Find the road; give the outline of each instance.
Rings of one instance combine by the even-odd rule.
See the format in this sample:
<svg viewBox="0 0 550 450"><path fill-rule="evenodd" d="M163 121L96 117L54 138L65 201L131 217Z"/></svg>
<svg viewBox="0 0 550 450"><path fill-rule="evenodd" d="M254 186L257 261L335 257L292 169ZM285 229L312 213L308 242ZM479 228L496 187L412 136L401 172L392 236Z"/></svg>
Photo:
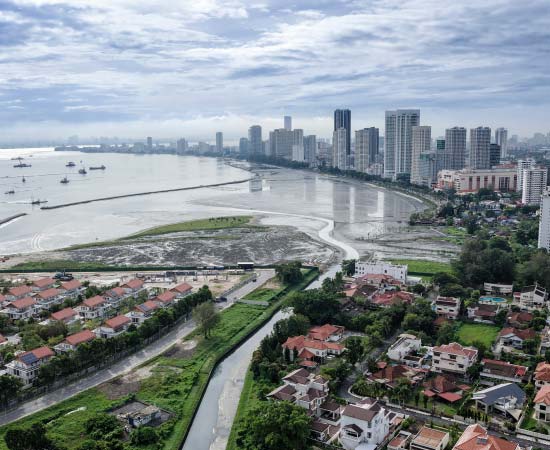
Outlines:
<svg viewBox="0 0 550 450"><path fill-rule="evenodd" d="M0 425L4 425L36 412L52 406L84 391L97 386L119 376L127 373L151 359L163 353L180 340L193 331L196 327L195 323L191 320L181 324L159 339L141 350L114 364L67 385L19 405L15 408L2 414L0 418ZM229 296L227 303L222 304L221 310L231 306L237 299L242 297L259 287L275 275L273 268L268 270L259 271L256 282L250 281Z"/></svg>

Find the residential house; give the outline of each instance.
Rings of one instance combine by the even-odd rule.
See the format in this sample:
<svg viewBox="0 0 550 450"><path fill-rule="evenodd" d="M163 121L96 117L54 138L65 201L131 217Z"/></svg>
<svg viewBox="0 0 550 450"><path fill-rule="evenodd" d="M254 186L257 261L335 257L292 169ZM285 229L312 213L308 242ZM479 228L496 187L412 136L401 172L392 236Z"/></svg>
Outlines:
<svg viewBox="0 0 550 450"><path fill-rule="evenodd" d="M43 290L37 293L38 294L34 297L37 302L37 307L44 309L49 309L53 306L63 303L64 299L64 291L56 288L48 288L50 289Z"/></svg>
<svg viewBox="0 0 550 450"><path fill-rule="evenodd" d="M98 295L85 300L79 305L75 308L79 313L84 320L88 320L105 317L104 316L109 308L109 306L105 299L101 296Z"/></svg>
<svg viewBox="0 0 550 450"><path fill-rule="evenodd" d="M527 376L528 368L524 366L512 364L513 363L485 358L481 362L482 366L482 370L480 374L481 377L496 380L500 380L521 383L525 381Z"/></svg>
<svg viewBox="0 0 550 450"><path fill-rule="evenodd" d="M273 400L288 401L304 408L308 411L308 414L319 417L321 414L320 406L327 400L329 393L328 381L319 375L314 374L302 368L290 373L283 378L283 385L277 388L267 395L267 398Z"/></svg>
<svg viewBox="0 0 550 450"><path fill-rule="evenodd" d="M344 326L338 326L329 324L325 324L325 325L313 327L309 330L308 337L312 339L327 342L337 342L343 339L345 330Z"/></svg>
<svg viewBox="0 0 550 450"><path fill-rule="evenodd" d="M511 327L516 328L527 328L530 324L534 317L532 313L525 311L519 312L511 312L507 317L507 322Z"/></svg>
<svg viewBox="0 0 550 450"><path fill-rule="evenodd" d="M192 293L192 286L189 284L184 282L184 283L179 284L170 290L176 294L176 299L179 300L183 298Z"/></svg>
<svg viewBox="0 0 550 450"><path fill-rule="evenodd" d="M485 411L485 413L494 412L499 412L506 416L510 416L517 421L521 415L526 398L524 391L516 383L503 383L475 392L472 398L476 403L476 407Z"/></svg>
<svg viewBox="0 0 550 450"><path fill-rule="evenodd" d="M392 418L394 414L387 410L374 399L368 398L359 403L348 405L343 409L340 424L341 426L339 438L341 444L347 450L352 450L361 446L361 448L373 448L381 443L385 440L389 433Z"/></svg>
<svg viewBox="0 0 550 450"><path fill-rule="evenodd" d="M499 334L498 341L499 345L508 347L512 347L516 349L522 349L524 345L524 341L528 340L532 340L536 338L536 332L532 329L520 329L508 327L502 329Z"/></svg>
<svg viewBox="0 0 550 450"><path fill-rule="evenodd" d="M445 319L456 320L460 312L461 301L459 298L451 297L446 297L438 296L433 303L433 308L436 313L438 317L444 317Z"/></svg>
<svg viewBox="0 0 550 450"><path fill-rule="evenodd" d="M399 335L398 339L390 346L387 352L387 356L394 361L402 362L403 358L411 354L419 351L421 347L421 341L422 340L411 334L404 333Z"/></svg>
<svg viewBox="0 0 550 450"><path fill-rule="evenodd" d="M129 295L125 289L121 287L116 287L109 290L104 293L103 296L105 299L112 307L117 308L119 307L121 302Z"/></svg>
<svg viewBox="0 0 550 450"><path fill-rule="evenodd" d="M115 337L125 332L131 324L132 322L131 318L124 315L119 315L105 321L105 323L95 330L96 335L101 338L106 338L106 339Z"/></svg>
<svg viewBox="0 0 550 450"><path fill-rule="evenodd" d="M438 374L436 377L432 378L424 383L425 390L422 392L427 398L438 397L446 402L453 403L462 399L463 390L469 388L469 386L457 384L453 376L446 374Z"/></svg>
<svg viewBox="0 0 550 450"><path fill-rule="evenodd" d="M540 421L545 422L550 422L550 384L542 386L535 396L534 401L535 418Z"/></svg>
<svg viewBox="0 0 550 450"><path fill-rule="evenodd" d="M539 362L536 367L533 378L535 386L539 388L546 385L550 385L550 363Z"/></svg>
<svg viewBox="0 0 550 450"><path fill-rule="evenodd" d="M541 353L539 354L543 354L548 350L550 350L550 326L546 326L540 333L539 336L541 340L539 352Z"/></svg>
<svg viewBox="0 0 550 450"><path fill-rule="evenodd" d="M134 278L129 281L121 286L124 290L125 289L128 294L135 294L142 290L144 286L144 281L140 279L136 278Z"/></svg>
<svg viewBox="0 0 550 450"><path fill-rule="evenodd" d="M385 274L366 274L366 275L356 278L356 282L360 285L369 285L378 288L378 289L390 287L395 287L403 285L403 283L397 279L389 275Z"/></svg>
<svg viewBox="0 0 550 450"><path fill-rule="evenodd" d="M387 447L388 450L404 450L408 449L410 441L412 440L412 434L406 431L401 430L388 444Z"/></svg>
<svg viewBox="0 0 550 450"><path fill-rule="evenodd" d="M434 347L433 350L432 371L437 372L446 372L455 373L465 376L470 367L477 362L478 355L478 351L476 348L463 346L455 342L448 344Z"/></svg>
<svg viewBox="0 0 550 450"><path fill-rule="evenodd" d="M468 318L473 320L474 322L483 323L494 323L495 318L499 309L499 307L495 305L480 304L472 307L468 307L467 312Z"/></svg>
<svg viewBox="0 0 550 450"><path fill-rule="evenodd" d="M82 284L79 280L74 279L69 281L61 283L60 289L64 290L68 296L74 296L79 294L84 291L84 288Z"/></svg>
<svg viewBox="0 0 550 450"><path fill-rule="evenodd" d="M53 288L57 282L55 279L51 278L43 278L33 282L32 286L32 290L35 291L41 291Z"/></svg>
<svg viewBox="0 0 550 450"><path fill-rule="evenodd" d="M404 365L387 365L366 378L371 382L382 384L391 389L396 386L399 379L405 379L412 384L418 384L424 377L424 372L418 370L414 368Z"/></svg>
<svg viewBox="0 0 550 450"><path fill-rule="evenodd" d="M486 294L499 295L511 295L513 292L513 285L505 284L501 284L489 283L485 282L484 285L484 290Z"/></svg>
<svg viewBox="0 0 550 450"><path fill-rule="evenodd" d="M448 444L450 439L449 433L442 431L423 426L412 440L410 446L410 450L444 450Z"/></svg>
<svg viewBox="0 0 550 450"><path fill-rule="evenodd" d="M327 442L330 437L330 429L331 427L329 423L322 422L319 420L314 420L310 426L310 430L313 438L321 442Z"/></svg>
<svg viewBox="0 0 550 450"><path fill-rule="evenodd" d="M165 291L165 292L159 295L152 300L156 302L157 303L163 308L167 307L173 304L176 299L176 295L177 294L172 291Z"/></svg>
<svg viewBox="0 0 550 450"><path fill-rule="evenodd" d="M30 386L38 374L40 366L48 362L55 354L49 347L41 347L33 350L18 354L14 360L6 364L8 374L20 378L26 388Z"/></svg>
<svg viewBox="0 0 550 450"><path fill-rule="evenodd" d="M398 265L382 261L357 261L355 265L355 275L358 276L371 275L375 274L388 275L399 281L399 282L405 285L407 281L408 265Z"/></svg>
<svg viewBox="0 0 550 450"><path fill-rule="evenodd" d="M67 336L65 340L59 344L54 347L55 351L60 353L64 352L68 352L75 351L78 346L84 343L89 342L96 338L96 334L89 330L83 330L83 331Z"/></svg>
<svg viewBox="0 0 550 450"><path fill-rule="evenodd" d="M468 426L458 440L452 450L521 450L521 448L516 442L489 434L486 429L478 424L474 424Z"/></svg>
<svg viewBox="0 0 550 450"><path fill-rule="evenodd" d="M394 305L403 304L411 304L414 300L415 297L414 294L404 291L391 291L389 292L381 293L373 295L371 300L371 304L378 307L383 308L388 308Z"/></svg>
<svg viewBox="0 0 550 450"><path fill-rule="evenodd" d="M545 288L537 284L525 287L521 291L518 299L514 295L514 304L518 306L523 310L531 311L536 310L542 310L546 305L547 300L548 296Z"/></svg>
<svg viewBox="0 0 550 450"><path fill-rule="evenodd" d="M315 366L317 362L323 362L329 355L333 355L337 356L342 354L345 349L343 345L337 343L314 340L301 335L302 336L289 337L283 345L283 352L289 351L291 360L294 360L295 353L302 363L306 361L311 362L304 365L311 367Z"/></svg>
<svg viewBox="0 0 550 450"><path fill-rule="evenodd" d="M31 297L26 297L13 301L9 302L6 306L0 313L7 315L9 319L14 320L24 320L28 319L32 317L37 313L39 309L35 300Z"/></svg>
<svg viewBox="0 0 550 450"><path fill-rule="evenodd" d="M127 314L131 319L133 324L142 324L146 320L152 316L156 310L160 308L159 304L151 300L149 300L141 304L136 306L131 312Z"/></svg>
<svg viewBox="0 0 550 450"><path fill-rule="evenodd" d="M80 315L75 309L71 308L65 308L61 310L54 313L50 315L50 320L55 321L61 321L68 325L76 322L80 320Z"/></svg>
<svg viewBox="0 0 550 450"><path fill-rule="evenodd" d="M22 286L18 286L16 287L10 288L8 292L5 296L5 299L11 302L12 301L24 298L29 296L33 293L33 289L29 286L23 285Z"/></svg>

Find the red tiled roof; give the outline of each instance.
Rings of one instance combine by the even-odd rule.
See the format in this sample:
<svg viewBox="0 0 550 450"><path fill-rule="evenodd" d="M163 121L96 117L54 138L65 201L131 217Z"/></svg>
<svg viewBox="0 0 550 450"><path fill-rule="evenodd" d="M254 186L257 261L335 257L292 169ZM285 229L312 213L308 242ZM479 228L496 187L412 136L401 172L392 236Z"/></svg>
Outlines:
<svg viewBox="0 0 550 450"><path fill-rule="evenodd" d="M458 355L465 356L469 358L474 358L477 354L477 350L470 347L465 347L455 342L448 344L434 347L433 350L435 352L441 352Z"/></svg>
<svg viewBox="0 0 550 450"><path fill-rule="evenodd" d="M329 324L324 324L326 325L313 327L309 331L309 337L320 340L325 340L331 337L332 335L340 333L343 331L343 327Z"/></svg>
<svg viewBox="0 0 550 450"><path fill-rule="evenodd" d="M176 291L179 293L184 293L188 292L192 290L192 286L189 284L184 282L178 285L171 289L172 291Z"/></svg>
<svg viewBox="0 0 550 450"><path fill-rule="evenodd" d="M126 294L126 291L121 287L116 287L107 292L110 295L119 297Z"/></svg>
<svg viewBox="0 0 550 450"><path fill-rule="evenodd" d="M77 315L78 313L72 308L65 308L51 315L51 319L56 320L62 321L63 320L68 319Z"/></svg>
<svg viewBox="0 0 550 450"><path fill-rule="evenodd" d="M508 321L511 322L516 322L522 324L528 323L532 321L534 317L535 316L531 313L527 312L513 312L515 313L511 313L508 317Z"/></svg>
<svg viewBox="0 0 550 450"><path fill-rule="evenodd" d="M142 280L135 278L122 285L123 289L125 287L134 290L141 288L144 284L144 283Z"/></svg>
<svg viewBox="0 0 550 450"><path fill-rule="evenodd" d="M104 322L107 327L115 329L124 325L131 322L130 318L124 315L119 315Z"/></svg>
<svg viewBox="0 0 550 450"><path fill-rule="evenodd" d="M499 336L501 337L512 334L516 336L522 340L530 339L534 339L536 336L536 332L532 329L519 329L511 327L506 327L508 328L504 328L500 331Z"/></svg>
<svg viewBox="0 0 550 450"><path fill-rule="evenodd" d="M32 354L38 359L42 359L47 357L51 357L55 355L55 353L48 347L43 346L21 354L17 356L17 359L21 361L21 358L28 354Z"/></svg>
<svg viewBox="0 0 550 450"><path fill-rule="evenodd" d="M50 278L43 278L33 282L33 285L39 288L43 288L54 284L56 282L54 279Z"/></svg>
<svg viewBox="0 0 550 450"><path fill-rule="evenodd" d="M461 395L457 393L450 392L446 392L444 393L440 393L439 392L438 397L442 398L447 401L452 403L462 399L462 395Z"/></svg>
<svg viewBox="0 0 550 450"><path fill-rule="evenodd" d="M30 286L22 285L23 286L18 286L10 289L8 294L18 297L25 295L31 292L32 292L32 288Z"/></svg>
<svg viewBox="0 0 550 450"><path fill-rule="evenodd" d="M507 369L513 369L516 376L524 377L527 372L528 368L524 366L512 364L509 362L484 358L482 360L482 364L486 366L498 366Z"/></svg>
<svg viewBox="0 0 550 450"><path fill-rule="evenodd" d="M138 311L142 312L147 312L151 310L155 310L159 308L160 307L158 304L151 300L148 300L142 304L135 307ZM145 311L144 310L144 309L140 307L145 306Z"/></svg>
<svg viewBox="0 0 550 450"><path fill-rule="evenodd" d="M535 380L540 381L545 381L550 382L550 364L545 362L539 362L536 368L534 376Z"/></svg>
<svg viewBox="0 0 550 450"><path fill-rule="evenodd" d="M454 450L514 450L518 448L518 444L512 441L505 440L505 439L488 434L486 430L478 424L474 424L467 427L455 445Z"/></svg>
<svg viewBox="0 0 550 450"><path fill-rule="evenodd" d="M9 304L17 309L25 309L31 306L36 304L36 301L32 298L30 297L26 297L9 303Z"/></svg>
<svg viewBox="0 0 550 450"><path fill-rule="evenodd" d="M74 279L69 281L68 281L61 284L62 289L64 289L68 291L74 290L79 288L82 287L82 283L78 280Z"/></svg>
<svg viewBox="0 0 550 450"><path fill-rule="evenodd" d="M36 295L42 299L48 299L54 297L55 297L61 294L61 290L55 288L51 288L38 293L38 295Z"/></svg>
<svg viewBox="0 0 550 450"><path fill-rule="evenodd" d="M83 304L91 308L98 306L106 302L106 300L101 296L97 295L93 297L83 301Z"/></svg>
<svg viewBox="0 0 550 450"><path fill-rule="evenodd" d="M161 294L156 297L156 300L166 304L171 302L175 299L176 295L174 292L170 291L167 291Z"/></svg>
<svg viewBox="0 0 550 450"><path fill-rule="evenodd" d="M537 393L534 400L534 403L542 403L546 405L550 405L550 385L543 385Z"/></svg>
<svg viewBox="0 0 550 450"><path fill-rule="evenodd" d="M82 331L66 337L66 342L72 346L76 346L82 343L91 341L92 340L96 338L96 336L92 331L88 330L84 330Z"/></svg>

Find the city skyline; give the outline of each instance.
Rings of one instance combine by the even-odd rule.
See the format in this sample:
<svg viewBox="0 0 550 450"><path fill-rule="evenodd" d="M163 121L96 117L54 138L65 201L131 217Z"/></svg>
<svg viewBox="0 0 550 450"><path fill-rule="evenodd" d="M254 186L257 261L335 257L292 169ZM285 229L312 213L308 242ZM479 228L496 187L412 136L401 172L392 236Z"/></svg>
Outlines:
<svg viewBox="0 0 550 450"><path fill-rule="evenodd" d="M2 3L2 80L0 90L2 140L58 139L74 134L82 136L185 136L195 141L222 130L227 141L237 141L254 122L268 129L276 129L282 115L292 115L295 126L322 137L331 137L331 111L343 107L352 109L357 129L372 126L383 129L383 110L418 108L423 111L423 121L433 126L433 136L443 135L445 129L456 125L472 128L482 125L507 128L511 134L528 135L545 129L545 118L550 110L549 65L544 49L549 26L545 0L536 0L524 5L502 0L457 3L445 1L400 2L397 9L393 0L375 2L295 2L292 6L275 0L250 5L241 1L204 0L175 6L172 2L95 2L80 0L64 3L51 0L13 0Z"/></svg>

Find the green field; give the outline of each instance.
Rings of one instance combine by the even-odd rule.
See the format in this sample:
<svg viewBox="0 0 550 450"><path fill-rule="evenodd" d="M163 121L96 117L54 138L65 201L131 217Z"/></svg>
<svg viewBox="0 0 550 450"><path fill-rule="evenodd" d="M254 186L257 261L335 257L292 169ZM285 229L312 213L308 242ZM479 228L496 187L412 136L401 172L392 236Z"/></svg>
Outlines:
<svg viewBox="0 0 550 450"><path fill-rule="evenodd" d="M473 342L478 341L484 343L489 348L492 346L499 332L499 328L497 326L486 324L478 324L462 323L458 329L457 335L460 342L465 345L471 345Z"/></svg>
<svg viewBox="0 0 550 450"><path fill-rule="evenodd" d="M408 273L412 275L432 275L439 272L445 272L452 273L452 268L449 263L434 261L419 260L403 259L392 259L391 262L395 264L404 264L408 265Z"/></svg>
<svg viewBox="0 0 550 450"><path fill-rule="evenodd" d="M53 271L72 270L93 271L99 268L106 268L109 266L96 262L81 262L69 260L47 260L43 261L31 261L18 264L12 267L11 270L23 270L30 271L34 270L39 271Z"/></svg>
<svg viewBox="0 0 550 450"><path fill-rule="evenodd" d="M261 287L246 295L243 299L261 302L265 301L266 302L270 302L275 295L283 290L284 288L277 289L267 288L263 288Z"/></svg>

